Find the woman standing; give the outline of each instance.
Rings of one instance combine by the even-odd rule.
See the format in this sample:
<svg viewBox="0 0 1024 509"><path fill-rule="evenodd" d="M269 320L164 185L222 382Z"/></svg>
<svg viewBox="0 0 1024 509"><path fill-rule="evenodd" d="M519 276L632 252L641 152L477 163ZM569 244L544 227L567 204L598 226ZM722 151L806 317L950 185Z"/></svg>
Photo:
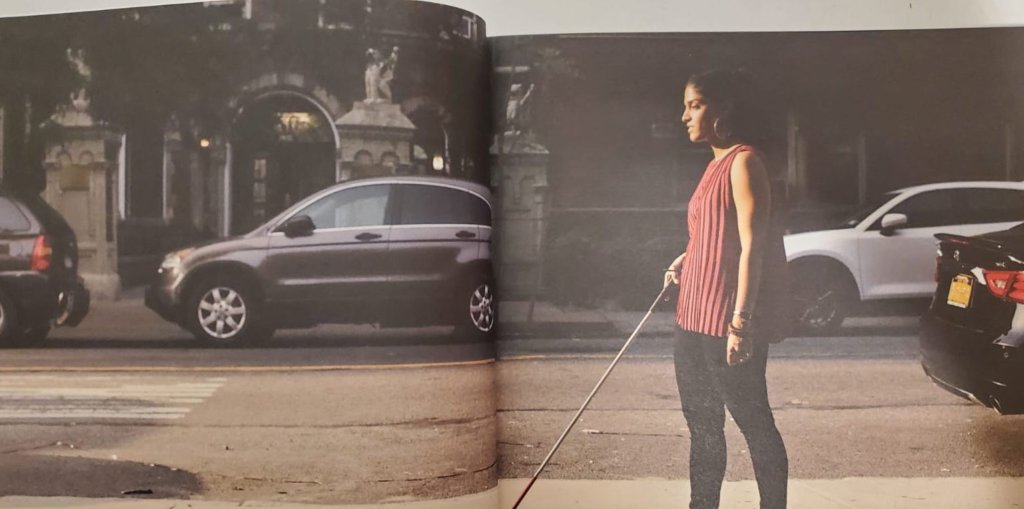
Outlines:
<svg viewBox="0 0 1024 509"><path fill-rule="evenodd" d="M769 344L782 336L779 320L787 314L769 307L787 294L773 283L784 280L785 257L780 233L773 228L771 187L762 156L750 144L759 142L765 125L757 111L752 77L740 70L715 70L692 76L685 87L683 117L691 142L709 144L714 154L688 205L689 242L686 251L670 264L664 284L680 284L676 320L679 327L675 345L675 368L682 409L691 434L690 465L691 509L717 508L726 467L725 411L726 407L748 443L763 509L781 509L787 505L788 456L768 402L765 375Z"/></svg>

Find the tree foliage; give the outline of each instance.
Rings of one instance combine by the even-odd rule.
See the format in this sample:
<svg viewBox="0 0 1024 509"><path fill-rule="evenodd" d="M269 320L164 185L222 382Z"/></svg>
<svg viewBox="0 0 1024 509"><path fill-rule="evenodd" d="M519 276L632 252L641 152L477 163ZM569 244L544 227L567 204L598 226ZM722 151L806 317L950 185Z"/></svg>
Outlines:
<svg viewBox="0 0 1024 509"><path fill-rule="evenodd" d="M4 147L0 150L3 154L4 185L39 190L43 184L40 168L44 150L38 127L61 105L67 103L72 93L79 88L81 83L78 72L70 65L66 52L75 31L75 20L67 18L30 17L4 21L0 36L0 106L3 110Z"/></svg>
<svg viewBox="0 0 1024 509"><path fill-rule="evenodd" d="M93 113L102 120L126 127L142 121L165 123L176 117L185 134L213 131L226 122L224 106L233 91L233 79L238 68L245 65L246 53L236 39L241 36L242 31L217 29L228 19L218 20L214 12L200 4L181 5L128 10L97 14L91 29L82 30L75 42L84 52L91 75L88 88Z"/></svg>

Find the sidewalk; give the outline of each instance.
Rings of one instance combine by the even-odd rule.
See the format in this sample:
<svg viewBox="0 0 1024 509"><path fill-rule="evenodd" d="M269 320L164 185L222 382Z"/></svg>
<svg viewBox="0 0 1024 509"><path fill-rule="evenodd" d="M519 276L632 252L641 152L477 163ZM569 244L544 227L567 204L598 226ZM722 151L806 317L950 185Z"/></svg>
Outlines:
<svg viewBox="0 0 1024 509"><path fill-rule="evenodd" d="M1024 478L849 478L832 480L791 480L788 509L1004 509L1024 508ZM450 499L370 505L312 505L266 502L225 502L190 500L96 499L62 497L0 497L0 509L74 508L79 509L217 509L238 508L315 509L364 509L384 507L398 509L509 509L527 482L524 478L501 480L496 490ZM521 509L619 509L639 507L646 509L677 509L685 506L689 489L687 481L654 479L617 481L603 480L541 480L534 487L521 505ZM750 509L757 506L757 490L754 481L725 482L721 509Z"/></svg>

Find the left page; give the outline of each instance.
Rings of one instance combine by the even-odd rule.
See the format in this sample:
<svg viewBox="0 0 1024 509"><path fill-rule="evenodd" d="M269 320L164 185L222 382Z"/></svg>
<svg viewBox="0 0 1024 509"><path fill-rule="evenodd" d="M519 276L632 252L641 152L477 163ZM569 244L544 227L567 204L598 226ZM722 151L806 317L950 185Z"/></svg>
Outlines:
<svg viewBox="0 0 1024 509"><path fill-rule="evenodd" d="M490 268L490 201L487 166L489 72L483 19L466 11L435 4L389 0L240 0L18 18L0 19L0 341L6 348L0 359L0 504L58 506L103 499L132 508L135 498L170 499L167 506L219 502L351 504L419 502L418 507L492 507L496 477L493 371L494 283Z"/></svg>

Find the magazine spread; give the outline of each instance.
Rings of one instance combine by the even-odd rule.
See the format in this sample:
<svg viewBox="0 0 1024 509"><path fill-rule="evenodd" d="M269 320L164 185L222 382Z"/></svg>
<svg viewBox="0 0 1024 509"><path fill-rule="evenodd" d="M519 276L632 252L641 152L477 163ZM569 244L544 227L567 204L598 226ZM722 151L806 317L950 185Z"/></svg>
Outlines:
<svg viewBox="0 0 1024 509"><path fill-rule="evenodd" d="M1024 191L1020 136L1023 31L1019 28L823 32L617 33L487 36L483 18L456 7L401 0L227 0L0 19L0 429L0 508L188 506L483 508L535 507L1012 508L1024 501L1022 321Z"/></svg>

